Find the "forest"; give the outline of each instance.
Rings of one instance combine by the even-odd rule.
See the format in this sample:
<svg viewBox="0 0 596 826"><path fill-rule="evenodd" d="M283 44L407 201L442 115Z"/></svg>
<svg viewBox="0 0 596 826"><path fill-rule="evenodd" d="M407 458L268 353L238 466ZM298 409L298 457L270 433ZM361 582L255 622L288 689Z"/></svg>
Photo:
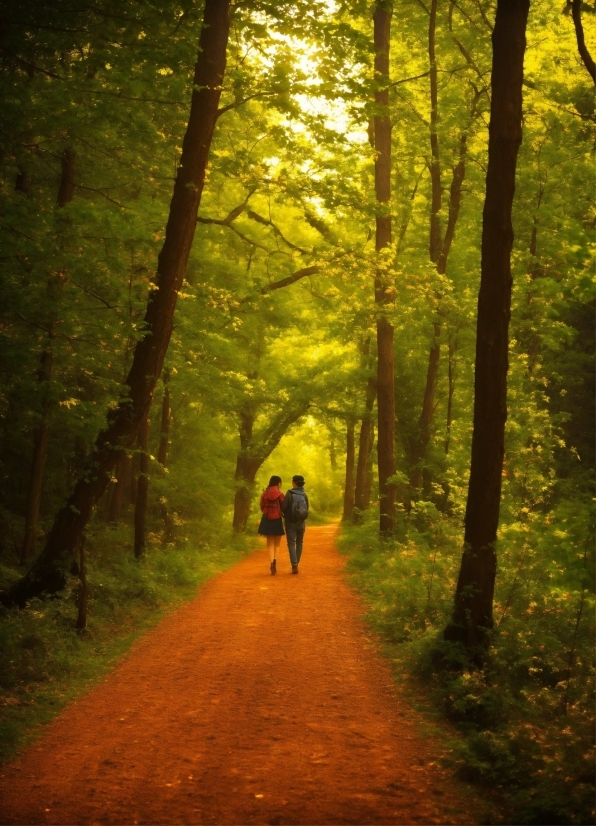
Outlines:
<svg viewBox="0 0 596 826"><path fill-rule="evenodd" d="M508 823L593 823L594 557L594 102L595 5L579 0L289 0L121 1L6 0L1 26L0 278L0 688L10 757L34 721L45 720L125 644L125 640L211 575L257 546L258 498L271 474L306 476L313 525L341 520L339 543L350 577L394 663L456 731L459 775L495 795Z"/></svg>

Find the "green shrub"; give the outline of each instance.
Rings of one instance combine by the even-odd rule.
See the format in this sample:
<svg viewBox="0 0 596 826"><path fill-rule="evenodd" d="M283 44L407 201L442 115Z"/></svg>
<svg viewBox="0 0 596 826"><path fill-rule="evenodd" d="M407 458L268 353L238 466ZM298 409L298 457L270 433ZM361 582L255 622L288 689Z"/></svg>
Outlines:
<svg viewBox="0 0 596 826"><path fill-rule="evenodd" d="M495 622L487 661L482 672L473 667L463 646L442 640L442 632L449 619L461 556L461 524L428 503L418 503L408 515L401 512L397 534L390 539L379 538L376 513L370 511L362 525L343 527L339 546L347 558L347 573L368 604L368 619L387 644L396 668L419 680L419 687L461 732L455 751L459 776L497 793L507 823L594 823L594 707L593 545L589 543L591 505L579 497L573 506L564 501L542 516L503 522L497 550L499 567L495 595Z"/></svg>

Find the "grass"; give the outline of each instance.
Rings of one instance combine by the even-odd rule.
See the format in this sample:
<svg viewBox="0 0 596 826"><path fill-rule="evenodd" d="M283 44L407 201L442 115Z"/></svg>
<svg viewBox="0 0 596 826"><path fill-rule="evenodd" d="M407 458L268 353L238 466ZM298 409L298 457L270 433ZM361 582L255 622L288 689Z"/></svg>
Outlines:
<svg viewBox="0 0 596 826"><path fill-rule="evenodd" d="M149 535L147 554L137 561L132 554L131 530L128 526L112 527L97 523L87 532L88 625L84 631L76 632L79 579L71 576L67 588L54 598L32 600L26 610L0 608L0 762L11 759L40 734L44 727L68 702L89 689L111 670L139 636L158 623L167 612L195 596L200 585L233 565L255 544L254 538L221 536L208 544L200 539L205 526L185 524L185 533L190 534L177 545L160 546L158 535ZM0 588L6 588L22 573L15 565L1 564L0 569Z"/></svg>

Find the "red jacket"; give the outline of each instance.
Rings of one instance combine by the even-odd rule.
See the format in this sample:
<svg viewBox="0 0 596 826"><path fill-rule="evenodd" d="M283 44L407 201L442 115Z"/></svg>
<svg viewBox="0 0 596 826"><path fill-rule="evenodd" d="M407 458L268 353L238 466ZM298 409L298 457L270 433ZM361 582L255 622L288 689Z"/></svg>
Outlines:
<svg viewBox="0 0 596 826"><path fill-rule="evenodd" d="M263 514L271 520L281 518L282 514L281 509L281 504L284 499L284 494L276 487L268 487L262 494L260 500L260 507Z"/></svg>

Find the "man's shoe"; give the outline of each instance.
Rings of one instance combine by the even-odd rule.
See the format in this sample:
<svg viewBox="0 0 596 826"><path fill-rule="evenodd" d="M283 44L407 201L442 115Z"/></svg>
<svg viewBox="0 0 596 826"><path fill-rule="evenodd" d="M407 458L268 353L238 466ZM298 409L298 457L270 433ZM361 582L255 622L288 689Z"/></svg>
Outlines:
<svg viewBox="0 0 596 826"><path fill-rule="evenodd" d="M275 575L277 573L276 566L276 559L274 559L270 564L271 575Z"/></svg>
<svg viewBox="0 0 596 826"><path fill-rule="evenodd" d="M297 564L292 564L292 574L297 574L299 573Z"/></svg>

